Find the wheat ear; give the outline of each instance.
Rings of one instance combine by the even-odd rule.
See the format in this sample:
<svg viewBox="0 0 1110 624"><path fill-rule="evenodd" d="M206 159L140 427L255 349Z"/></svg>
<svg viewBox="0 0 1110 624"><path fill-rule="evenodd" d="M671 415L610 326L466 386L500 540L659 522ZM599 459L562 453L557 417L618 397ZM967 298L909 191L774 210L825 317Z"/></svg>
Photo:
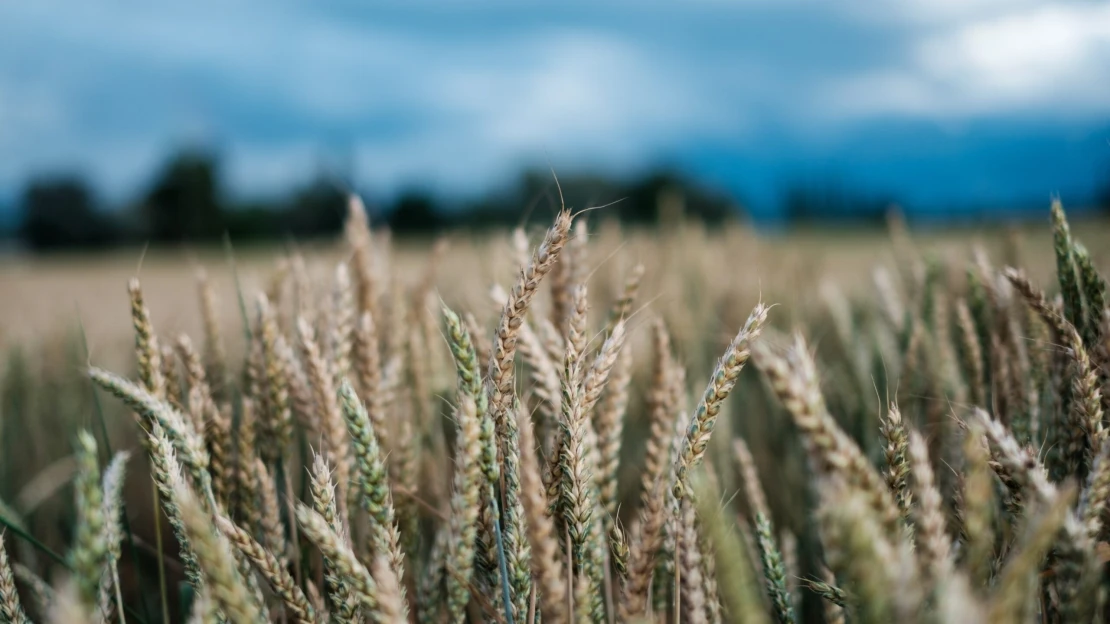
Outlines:
<svg viewBox="0 0 1110 624"><path fill-rule="evenodd" d="M662 530L665 519L665 498L662 494L669 488L665 479L669 449L678 409L680 379L684 377L683 369L673 363L669 335L662 321L655 323L653 334L654 353L652 383L648 400L650 422L641 483L641 511L633 526L627 577L618 606L621 621L630 621L645 611L657 554L663 540Z"/></svg>
<svg viewBox="0 0 1110 624"><path fill-rule="evenodd" d="M865 494L891 542L899 539L902 533L900 513L886 484L856 444L834 422L826 407L817 377L816 364L799 334L793 346L785 356L776 355L764 348L757 350L757 363L766 375L773 389L802 433L809 453L821 473L839 476Z"/></svg>
<svg viewBox="0 0 1110 624"><path fill-rule="evenodd" d="M344 545L350 546L349 539L345 526L338 516L336 500L336 490L330 466L322 454L315 454L310 477L310 486L313 508L324 520L325 525L337 536ZM325 578L328 588L328 598L332 606L331 615L334 621L343 624L354 622L358 605L352 593L351 585L345 577L339 563L330 558L325 551L324 556Z"/></svg>
<svg viewBox="0 0 1110 624"><path fill-rule="evenodd" d="M0 531L0 612L4 617L6 621L12 624L31 624L22 608L6 550L4 546L5 531Z"/></svg>
<svg viewBox="0 0 1110 624"><path fill-rule="evenodd" d="M399 577L403 577L404 556L401 550L399 533L387 476L388 472L383 454L379 446L367 413L350 384L345 379L339 390L339 404L350 435L358 473L359 500L362 507L371 517L376 556L382 554L388 557L395 572Z"/></svg>
<svg viewBox="0 0 1110 624"><path fill-rule="evenodd" d="M447 545L447 564L446 590L448 601L448 617L450 621L459 621L470 598L470 582L473 572L483 479L481 461L482 448L479 403L484 407L485 398L481 385L478 357L469 332L460 317L448 308L444 307L443 314L446 321L448 342L456 363L458 382L458 404L455 411L458 430L455 458L454 485L451 502L450 539Z"/></svg>
<svg viewBox="0 0 1110 624"><path fill-rule="evenodd" d="M281 599L293 621L303 624L316 624L317 620L315 610L284 566L272 553L252 538L248 532L235 525L232 521L224 516L216 516L215 521L217 526L227 538L242 554L248 558L274 591Z"/></svg>
<svg viewBox="0 0 1110 624"><path fill-rule="evenodd" d="M732 389L740 372L750 356L749 344L760 335L770 309L761 302L757 304L746 321L721 358L701 399L694 410L680 450L675 462L675 481L672 487L675 498L681 500L685 496L687 475L703 458L715 425L721 405Z"/></svg>
<svg viewBox="0 0 1110 624"><path fill-rule="evenodd" d="M367 569L360 563L351 549L329 524L321 514L298 502L296 510L297 521L308 538L334 566L337 574L352 587L354 597L370 612L373 619L379 620L379 596L377 584Z"/></svg>
<svg viewBox="0 0 1110 624"><path fill-rule="evenodd" d="M212 518L198 499L180 477L171 475L170 481L173 500L179 510L181 521L205 583L215 602L232 622L257 622L262 620L262 605L257 603L239 569L228 540L215 528Z"/></svg>

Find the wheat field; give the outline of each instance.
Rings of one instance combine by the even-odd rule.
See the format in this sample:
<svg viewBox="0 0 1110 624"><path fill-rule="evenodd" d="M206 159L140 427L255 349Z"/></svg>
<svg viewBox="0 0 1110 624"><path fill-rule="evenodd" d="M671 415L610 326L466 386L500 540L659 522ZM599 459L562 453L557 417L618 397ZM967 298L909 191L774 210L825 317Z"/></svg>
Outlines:
<svg viewBox="0 0 1110 624"><path fill-rule="evenodd" d="M547 222L500 235L454 236L425 244L390 240L353 197L342 241L276 249L170 252L6 265L0 273L0 342L5 348L0 419L0 622L597 622L1094 622L1106 617L1110 453L1104 412L1110 405L1110 317L1097 254L1109 236L1097 223L1069 227L1062 205L1053 204L1042 227L1006 232L913 234L895 219L888 232L762 236L738 225L712 232L688 222L663 232L625 231L592 212L559 211Z"/></svg>

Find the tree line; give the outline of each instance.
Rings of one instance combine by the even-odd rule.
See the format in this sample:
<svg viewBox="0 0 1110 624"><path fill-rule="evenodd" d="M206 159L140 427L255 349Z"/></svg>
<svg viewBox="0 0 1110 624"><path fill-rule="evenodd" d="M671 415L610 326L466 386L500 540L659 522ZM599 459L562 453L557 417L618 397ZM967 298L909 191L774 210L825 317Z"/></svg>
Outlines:
<svg viewBox="0 0 1110 624"><path fill-rule="evenodd" d="M163 244L203 244L219 241L226 233L236 242L319 238L335 236L342 227L349 185L326 173L282 195L250 200L233 199L222 189L219 160L213 152L191 149L174 154L138 196L123 206L104 204L84 177L72 174L39 176L28 181L17 201L17 226L11 235L30 250L89 249L140 243ZM561 176L557 187L550 170L525 170L510 187L470 199L443 198L421 189L409 189L386 201L367 200L372 219L400 236L430 236L446 230L504 228L524 223L533 212L548 213L563 198L567 206L582 208L607 204L603 216L639 226L655 226L675 216L693 218L711 226L745 216L744 204L731 195L708 188L673 170L658 169L630 178L590 174ZM793 226L839 225L882 227L891 208L899 203L892 195L868 195L836 179L794 179L784 187L777 213L783 223ZM1095 197L1095 205L1110 213L1110 174ZM989 218L990 211L970 208L961 214ZM994 212L994 219L1010 213Z"/></svg>
<svg viewBox="0 0 1110 624"><path fill-rule="evenodd" d="M105 206L86 179L72 174L42 176L29 181L18 198L18 225L14 236L31 250L88 249L147 242L157 245L218 242L226 233L235 242L333 237L341 230L346 209L347 185L324 174L282 196L244 201L231 199L221 186L219 158L207 151L187 150L173 155L138 197L124 206ZM470 200L447 201L421 189L405 190L387 202L367 201L371 216L400 236L432 235L445 230L513 227L528 218L530 212L545 213L558 203L560 189L567 205L579 208L617 201L604 211L626 223L649 225L660 222L661 196L680 196L682 214L713 224L738 217L742 210L732 197L705 188L672 171L658 170L628 180L583 174L561 178L557 187L549 171L524 171L512 187Z"/></svg>

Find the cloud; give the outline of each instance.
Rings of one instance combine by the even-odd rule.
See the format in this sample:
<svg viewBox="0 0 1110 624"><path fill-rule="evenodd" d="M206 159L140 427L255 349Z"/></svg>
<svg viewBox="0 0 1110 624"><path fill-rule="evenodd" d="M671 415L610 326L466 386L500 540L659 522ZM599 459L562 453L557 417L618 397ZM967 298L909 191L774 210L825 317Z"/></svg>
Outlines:
<svg viewBox="0 0 1110 624"><path fill-rule="evenodd" d="M1105 116L1110 109L1110 6L1102 3L1026 3L1000 10L994 2L980 2L974 18L950 19L924 27L902 62L870 70L832 84L829 95L834 111L852 116L861 117L888 114L947 119L1006 114L1035 115L1051 118L1082 116Z"/></svg>
<svg viewBox="0 0 1110 624"><path fill-rule="evenodd" d="M233 185L260 189L282 177L278 171L310 161L312 151L354 145L359 153L358 165L371 180L391 187L397 180L421 175L460 184L487 182L490 175L508 172L517 158L592 159L613 163L641 160L675 140L728 130L728 118L713 111L714 102L699 98L699 85L681 67L619 32L579 26L533 26L519 30L494 25L488 32L430 32L426 25L380 24L371 19L267 5L264 18L249 3L205 11L142 6L112 15L80 5L67 5L67 19L57 20L55 10L32 5L8 7L1 28L0 59L0 124L11 130L0 141L0 154L19 157L0 160L0 184L17 181L30 170L51 163L85 162L101 179L128 183L121 161L97 157L106 149L126 144L128 153L151 152L182 140L210 140L227 146ZM148 175L153 164L129 176Z"/></svg>

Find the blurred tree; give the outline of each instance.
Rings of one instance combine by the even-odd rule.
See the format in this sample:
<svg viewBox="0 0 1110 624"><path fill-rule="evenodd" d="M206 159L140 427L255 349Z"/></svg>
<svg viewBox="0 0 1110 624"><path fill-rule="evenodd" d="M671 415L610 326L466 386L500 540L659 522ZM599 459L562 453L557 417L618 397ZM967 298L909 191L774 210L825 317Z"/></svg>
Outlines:
<svg viewBox="0 0 1110 624"><path fill-rule="evenodd" d="M212 243L228 232L234 240L266 240L331 236L340 232L346 213L346 193L334 181L334 176L323 173L289 195L231 203L221 199L218 162L213 154L200 150L184 150L170 157L144 196L126 211L127 220L110 220L93 209L91 195L80 179L37 180L25 192L23 233L32 247L103 244L140 237L155 243ZM670 225L685 217L695 218L713 225L738 216L739 208L729 197L708 189L671 170L656 170L635 178L609 177L592 173L563 175L557 185L549 170L524 170L513 187L445 206L425 190L410 189L403 192L379 215L371 215L375 224L384 221L399 235L430 235L450 227L477 229L512 227L530 222L546 222L558 207L560 188L567 207L574 210L606 206L589 218L592 223L609 218L646 226Z"/></svg>
<svg viewBox="0 0 1110 624"><path fill-rule="evenodd" d="M220 237L225 225L218 194L217 162L212 154L199 150L185 150L172 157L156 180L142 205L143 214L149 237L155 242L174 242Z"/></svg>
<svg viewBox="0 0 1110 624"><path fill-rule="evenodd" d="M289 232L298 238L326 236L337 234L342 228L347 209L347 196L333 182L324 177L318 177L317 179L296 192L289 207L286 223Z"/></svg>
<svg viewBox="0 0 1110 624"><path fill-rule="evenodd" d="M32 180L23 192L20 206L22 215L19 234L24 243L36 250L104 246L114 242L114 232L110 218L97 211L92 191L82 179L76 176L65 175L56 177L46 177Z"/></svg>
<svg viewBox="0 0 1110 624"><path fill-rule="evenodd" d="M486 229L513 227L521 223L523 209L520 203L507 201L503 198L491 195L465 206L463 210L458 211L451 220L452 226L465 228L477 231Z"/></svg>
<svg viewBox="0 0 1110 624"><path fill-rule="evenodd" d="M616 205L622 220L629 223L650 224L658 223L660 219L660 209L661 199L668 194L672 197L685 195L682 191L683 184L676 176L663 172L653 172L636 181L630 186L624 200Z"/></svg>
<svg viewBox="0 0 1110 624"><path fill-rule="evenodd" d="M423 191L417 190L407 190L400 194L388 218L391 230L398 235L427 234L433 234L442 230L445 224L445 219L437 208L431 195Z"/></svg>
<svg viewBox="0 0 1110 624"><path fill-rule="evenodd" d="M274 240L289 232L283 227L287 211L279 209L267 202L254 201L239 203L228 209L224 214L226 231L233 242Z"/></svg>
<svg viewBox="0 0 1110 624"><path fill-rule="evenodd" d="M792 225L811 225L817 223L838 223L881 227L885 225L888 209L894 202L890 197L874 196L867 196L852 190L837 180L811 181L797 181L789 185L784 192L782 202L782 213Z"/></svg>

